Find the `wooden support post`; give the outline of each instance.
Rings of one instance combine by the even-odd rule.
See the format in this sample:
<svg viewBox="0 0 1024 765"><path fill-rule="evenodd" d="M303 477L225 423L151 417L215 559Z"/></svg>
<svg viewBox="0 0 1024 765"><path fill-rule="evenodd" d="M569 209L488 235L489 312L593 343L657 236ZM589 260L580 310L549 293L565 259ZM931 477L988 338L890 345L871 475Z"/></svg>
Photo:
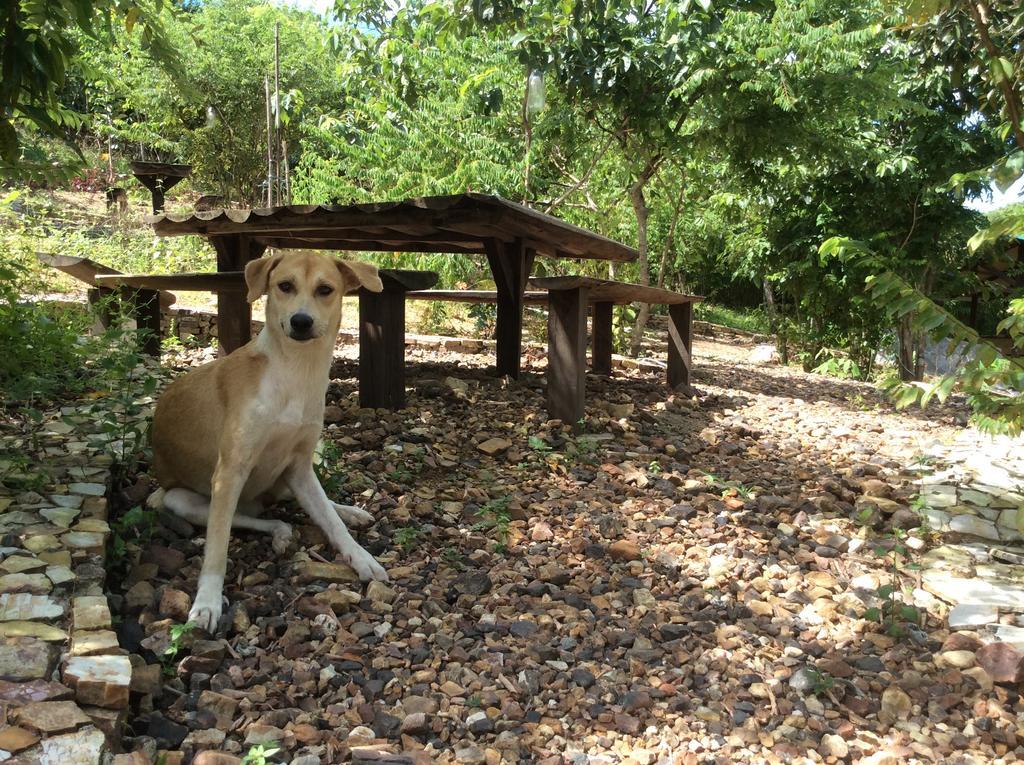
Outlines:
<svg viewBox="0 0 1024 765"><path fill-rule="evenodd" d="M525 246L522 240L506 243L493 239L485 241L486 253L497 289L496 350L497 374L519 378L522 346L523 295L533 264L536 251Z"/></svg>
<svg viewBox="0 0 1024 765"><path fill-rule="evenodd" d="M251 309L244 291L227 291L218 293L218 333L219 355L226 355L249 342L251 338ZM244 270L246 263L261 256L266 246L255 243L246 235L233 234L209 237L217 253L217 272Z"/></svg>
<svg viewBox="0 0 1024 765"><path fill-rule="evenodd" d="M124 288L122 292L123 299L131 306L140 340L140 350L147 355L159 358L161 343L161 311L159 293L155 290Z"/></svg>
<svg viewBox="0 0 1024 765"><path fill-rule="evenodd" d="M404 349L405 343L405 288L385 281L383 291L377 294L364 289L359 290L359 392L360 406L370 408L400 409L404 407L405 399Z"/></svg>
<svg viewBox="0 0 1024 765"><path fill-rule="evenodd" d="M592 354L591 369L596 373L610 376L612 372L612 366L611 362L613 341L612 330L612 317L614 304L610 302L594 302L592 308Z"/></svg>
<svg viewBox="0 0 1024 765"><path fill-rule="evenodd" d="M564 290L550 290L548 300L548 348L547 401L549 417L560 420L575 427L577 422L583 418L585 410L587 288L575 288Z"/></svg>
<svg viewBox="0 0 1024 765"><path fill-rule="evenodd" d="M95 316L96 322L94 326L94 331L98 330L100 331L108 329L111 325L112 321L112 315L110 310L109 299L113 293L112 290L104 288L90 288L87 292L87 299L91 309Z"/></svg>
<svg viewBox="0 0 1024 765"><path fill-rule="evenodd" d="M667 375L668 384L672 388L689 384L692 365L692 303L669 304L668 354Z"/></svg>

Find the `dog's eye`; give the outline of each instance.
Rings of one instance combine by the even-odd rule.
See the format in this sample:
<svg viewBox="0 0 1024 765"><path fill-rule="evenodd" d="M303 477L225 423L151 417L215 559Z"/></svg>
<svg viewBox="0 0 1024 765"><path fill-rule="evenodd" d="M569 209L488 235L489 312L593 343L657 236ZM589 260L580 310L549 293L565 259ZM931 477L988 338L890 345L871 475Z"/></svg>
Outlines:
<svg viewBox="0 0 1024 765"><path fill-rule="evenodd" d="M278 284L279 290L284 293L290 293L294 290L294 286L290 281L285 281Z"/></svg>
<svg viewBox="0 0 1024 765"><path fill-rule="evenodd" d="M316 288L316 295L321 296L329 296L334 292L334 288L328 285L321 285Z"/></svg>

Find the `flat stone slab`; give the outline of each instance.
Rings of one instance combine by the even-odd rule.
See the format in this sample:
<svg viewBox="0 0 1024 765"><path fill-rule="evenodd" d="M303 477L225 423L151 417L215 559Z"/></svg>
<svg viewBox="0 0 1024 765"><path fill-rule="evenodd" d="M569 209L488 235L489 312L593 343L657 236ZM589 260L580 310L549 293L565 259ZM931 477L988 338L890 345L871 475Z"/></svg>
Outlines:
<svg viewBox="0 0 1024 765"><path fill-rule="evenodd" d="M73 733L53 737L44 740L41 745L42 750L41 765L69 765L73 762L77 765L97 765L101 762L106 746L106 738L103 732L95 727Z"/></svg>
<svg viewBox="0 0 1024 765"><path fill-rule="evenodd" d="M85 725L90 724L90 720L74 701L47 701L45 702L34 702L27 704L16 711L17 719L20 725L46 736L51 736L75 730ZM79 762L79 760L69 759L64 762Z"/></svg>
<svg viewBox="0 0 1024 765"><path fill-rule="evenodd" d="M349 565L309 561L303 563L299 569L298 576L300 583L306 583L314 581L324 581L330 583L350 583L359 581L358 575Z"/></svg>
<svg viewBox="0 0 1024 765"><path fill-rule="evenodd" d="M72 635L70 652L72 656L92 656L117 652L120 648L116 633L110 630L92 630L88 631L74 630Z"/></svg>
<svg viewBox="0 0 1024 765"><path fill-rule="evenodd" d="M21 681L47 679L51 675L57 659L57 651L45 641L29 638L8 638L0 648L0 679L12 681Z"/></svg>
<svg viewBox="0 0 1024 765"><path fill-rule="evenodd" d="M47 508L40 511L40 515L55 525L64 528L68 528L80 512L78 509L68 508L61 508Z"/></svg>
<svg viewBox="0 0 1024 765"><path fill-rule="evenodd" d="M74 599L72 603L72 622L75 630L94 630L111 628L111 615L106 598L101 596L82 596Z"/></svg>
<svg viewBox="0 0 1024 765"><path fill-rule="evenodd" d="M50 642L58 642L62 643L68 639L68 632L43 622L27 621L7 621L0 623L0 638L13 637L31 637Z"/></svg>
<svg viewBox="0 0 1024 765"><path fill-rule="evenodd" d="M127 708L132 674L132 667L128 657L121 655L106 655L108 656L78 657L71 657L65 666L63 676L64 681L74 689L77 701L82 704L115 709Z"/></svg>
<svg viewBox="0 0 1024 765"><path fill-rule="evenodd" d="M51 565L46 569L45 574L55 586L60 586L75 581L78 577L68 566L62 565Z"/></svg>
<svg viewBox="0 0 1024 765"><path fill-rule="evenodd" d="M25 574L19 573L0 576L0 593L28 593L40 595L47 594L52 590L53 584L45 574Z"/></svg>
<svg viewBox="0 0 1024 765"><path fill-rule="evenodd" d="M0 621L45 620L53 620L62 617L65 612L65 607L48 595L12 594L0 594Z"/></svg>
<svg viewBox="0 0 1024 765"><path fill-rule="evenodd" d="M61 536L61 542L64 546L73 550L85 550L89 552L101 552L105 544L105 538L103 534L90 532L71 531L66 533Z"/></svg>
<svg viewBox="0 0 1024 765"><path fill-rule="evenodd" d="M84 500L84 497L80 495L52 495L49 498L52 503L60 507L76 509L80 508Z"/></svg>
<svg viewBox="0 0 1024 765"><path fill-rule="evenodd" d="M70 700L73 695L72 690L59 683L42 680L35 680L27 682L12 682L0 680L0 701L5 701L17 706L21 706L31 702Z"/></svg>
<svg viewBox="0 0 1024 765"><path fill-rule="evenodd" d="M5 726L0 731L0 749L9 752L16 753L22 750L35 745L39 740L39 736L36 734L23 728L12 726Z"/></svg>
<svg viewBox="0 0 1024 765"><path fill-rule="evenodd" d="M30 537L24 540L23 545L25 549L38 554L46 551L57 550L61 549L62 545L58 537L52 534L43 534Z"/></svg>
<svg viewBox="0 0 1024 765"><path fill-rule="evenodd" d="M98 483L70 483L67 490L72 494L91 496L102 496L106 494L106 485Z"/></svg>
<svg viewBox="0 0 1024 765"><path fill-rule="evenodd" d="M969 548L959 545L942 545L921 556L923 588L945 601L954 604L968 603L976 605L995 606L1014 611L1024 610L1024 567L979 561Z"/></svg>
<svg viewBox="0 0 1024 765"><path fill-rule="evenodd" d="M40 571L46 568L46 563L35 557L31 557L22 555L13 555L4 559L0 564L0 571L6 574L31 573Z"/></svg>
<svg viewBox="0 0 1024 765"><path fill-rule="evenodd" d="M999 610L998 606L967 603L962 603L953 607L948 614L948 624L951 629L960 629L981 626L998 621L999 617Z"/></svg>

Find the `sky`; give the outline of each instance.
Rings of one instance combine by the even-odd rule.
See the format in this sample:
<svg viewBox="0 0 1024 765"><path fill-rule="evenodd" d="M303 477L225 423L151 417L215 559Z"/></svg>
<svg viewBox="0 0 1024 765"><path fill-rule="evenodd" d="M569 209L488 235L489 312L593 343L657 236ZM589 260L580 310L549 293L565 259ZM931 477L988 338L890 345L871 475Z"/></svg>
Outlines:
<svg viewBox="0 0 1024 765"><path fill-rule="evenodd" d="M992 199L982 199L970 201L965 204L966 207L984 212L996 209L1015 202L1024 202L1024 177L1022 177L1005 192L999 192L998 189L993 188Z"/></svg>

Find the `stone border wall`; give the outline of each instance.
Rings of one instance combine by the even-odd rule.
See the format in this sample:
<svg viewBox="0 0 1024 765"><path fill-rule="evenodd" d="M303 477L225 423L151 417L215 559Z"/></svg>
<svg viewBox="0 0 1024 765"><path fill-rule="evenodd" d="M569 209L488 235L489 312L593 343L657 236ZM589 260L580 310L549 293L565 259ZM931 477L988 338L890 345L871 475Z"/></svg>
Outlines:
<svg viewBox="0 0 1024 765"><path fill-rule="evenodd" d="M105 593L105 553L109 534L107 496L113 437L102 433L98 423L105 403L99 400L48 412L32 440L8 435L0 444L4 472L9 478L20 473L35 488L13 493L0 487L0 528L3 534L0 550L0 696L5 724L0 730L0 762L52 765L93 765L104 761L105 753L117 751L131 693L145 690L146 679L160 678L160 665L147 666L140 656L129 656L120 648ZM22 466L12 458L21 453L34 463ZM40 449L44 457L44 466L33 461ZM47 480L31 477L44 469Z"/></svg>

